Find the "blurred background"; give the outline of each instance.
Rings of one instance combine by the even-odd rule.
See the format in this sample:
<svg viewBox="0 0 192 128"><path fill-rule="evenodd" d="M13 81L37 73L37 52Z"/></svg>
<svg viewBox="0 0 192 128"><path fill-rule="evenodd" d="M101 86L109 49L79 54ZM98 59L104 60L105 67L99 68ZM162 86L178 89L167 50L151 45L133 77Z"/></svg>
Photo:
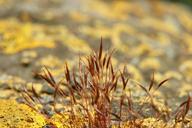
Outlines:
<svg viewBox="0 0 192 128"><path fill-rule="evenodd" d="M169 0L167 1L174 2L178 2L183 3L187 5L192 6L192 1L190 0Z"/></svg>
<svg viewBox="0 0 192 128"><path fill-rule="evenodd" d="M156 83L167 78L172 78L160 91L157 95L171 100L174 105L186 98L187 94L192 92L192 13L191 8L192 4L191 0L168 0L166 1L158 0L71 0L0 0L0 90L1 98L10 99L14 99L19 97L17 93L20 88L24 85L31 87L32 82L39 93L44 93L48 95L52 92L42 81L35 77L35 73L41 71L42 66L47 66L53 73L56 79L60 79L63 75L64 65L66 60L71 68L75 67L79 56L89 55L92 49L98 49L101 36L103 37L103 45L106 52L110 49L116 49L113 59L113 64L120 68L126 65L131 76L131 78L140 82L147 86L150 80L151 75L154 71ZM134 95L140 95L139 92Z"/></svg>

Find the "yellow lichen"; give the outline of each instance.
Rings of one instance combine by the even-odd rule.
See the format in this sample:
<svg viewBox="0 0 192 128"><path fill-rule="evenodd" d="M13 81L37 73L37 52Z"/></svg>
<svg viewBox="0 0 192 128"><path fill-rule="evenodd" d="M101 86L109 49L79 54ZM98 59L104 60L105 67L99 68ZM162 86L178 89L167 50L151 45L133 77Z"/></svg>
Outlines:
<svg viewBox="0 0 192 128"><path fill-rule="evenodd" d="M54 114L50 120L50 122L56 126L58 127L56 128L82 128L85 124L85 119L82 118L77 116L72 116L68 114L63 114L62 116L57 114L55 114L55 116Z"/></svg>
<svg viewBox="0 0 192 128"><path fill-rule="evenodd" d="M52 48L55 46L54 41L47 36L45 34L45 28L42 26L37 25L33 25L30 23L21 23L15 20L9 19L11 20L1 20L0 23L0 33L2 33L2 39L0 47L4 53L11 54L13 54L21 51L25 49L30 49L39 47L43 47Z"/></svg>
<svg viewBox="0 0 192 128"><path fill-rule="evenodd" d="M154 58L148 58L144 59L140 64L140 68L143 70L150 69L159 69L160 67L160 63L158 59Z"/></svg>
<svg viewBox="0 0 192 128"><path fill-rule="evenodd" d="M27 105L21 104L16 103L16 101L10 100L0 100L1 104L0 105L0 127L3 128L42 128L46 123L46 121L44 117L38 113L37 113L34 111L29 107Z"/></svg>
<svg viewBox="0 0 192 128"><path fill-rule="evenodd" d="M60 59L55 56L51 55L49 55L45 57L40 59L40 60L36 62L36 65L41 66L45 66L50 68L61 67L59 66L63 65L63 63Z"/></svg>
<svg viewBox="0 0 192 128"><path fill-rule="evenodd" d="M179 92L179 96L181 97L186 96L186 94L191 92L192 90L192 84L184 82L182 83L182 87Z"/></svg>
<svg viewBox="0 0 192 128"><path fill-rule="evenodd" d="M185 61L181 64L179 68L182 73L184 74L186 79L188 80L192 80L192 61L191 60L187 60Z"/></svg>
<svg viewBox="0 0 192 128"><path fill-rule="evenodd" d="M84 34L95 38L100 38L102 34L103 39L104 38L109 38L111 36L111 32L110 28L107 27L103 25L96 25L96 27L83 26L79 28L79 31Z"/></svg>
<svg viewBox="0 0 192 128"><path fill-rule="evenodd" d="M91 50L88 44L83 40L73 35L68 33L63 39L63 45L68 47L68 48L74 52L81 53L79 52L85 53L89 53Z"/></svg>
<svg viewBox="0 0 192 128"><path fill-rule="evenodd" d="M182 80L183 77L182 76L179 72L173 71L167 71L164 75L165 80L167 78L173 78L178 80Z"/></svg>
<svg viewBox="0 0 192 128"><path fill-rule="evenodd" d="M141 72L137 69L138 68L133 65L129 64L126 65L129 75L130 73L130 77L137 81L142 81L143 79ZM119 67L122 68L124 67L124 64L120 64Z"/></svg>
<svg viewBox="0 0 192 128"><path fill-rule="evenodd" d="M89 18L88 16L77 11L73 11L69 13L70 18L74 21L79 22L81 23L86 22L90 19Z"/></svg>

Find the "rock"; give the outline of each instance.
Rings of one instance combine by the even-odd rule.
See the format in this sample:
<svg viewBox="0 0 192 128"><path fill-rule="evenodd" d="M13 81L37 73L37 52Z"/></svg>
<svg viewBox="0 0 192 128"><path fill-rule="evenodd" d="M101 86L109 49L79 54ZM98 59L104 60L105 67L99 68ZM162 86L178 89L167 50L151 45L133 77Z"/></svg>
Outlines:
<svg viewBox="0 0 192 128"><path fill-rule="evenodd" d="M22 54L21 63L24 67L29 66L33 60L37 57L37 52L33 51L24 51Z"/></svg>

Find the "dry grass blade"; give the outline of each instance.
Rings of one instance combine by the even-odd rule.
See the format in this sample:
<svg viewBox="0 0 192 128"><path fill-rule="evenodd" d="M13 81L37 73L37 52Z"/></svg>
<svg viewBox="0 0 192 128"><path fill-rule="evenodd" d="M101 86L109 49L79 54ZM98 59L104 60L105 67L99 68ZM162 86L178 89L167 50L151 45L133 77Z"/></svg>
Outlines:
<svg viewBox="0 0 192 128"><path fill-rule="evenodd" d="M25 89L24 92L28 97L31 101L35 102L35 100L28 90Z"/></svg>
<svg viewBox="0 0 192 128"><path fill-rule="evenodd" d="M107 90L106 93L104 95L107 100L108 103L112 102L111 101L109 97Z"/></svg>
<svg viewBox="0 0 192 128"><path fill-rule="evenodd" d="M132 110L133 103L132 102L131 97L127 97L128 103L128 109L131 110Z"/></svg>
<svg viewBox="0 0 192 128"><path fill-rule="evenodd" d="M49 76L50 80L54 83L56 83L52 75L46 66L44 66Z"/></svg>
<svg viewBox="0 0 192 128"><path fill-rule="evenodd" d="M148 91L149 90L150 91L154 84L155 79L154 78L154 72L153 72L151 80L149 87Z"/></svg>
<svg viewBox="0 0 192 128"><path fill-rule="evenodd" d="M79 103L79 104L83 109L85 111L88 118L88 120L89 128L94 128L93 121L94 123L94 120L90 112L89 111L83 104Z"/></svg>
<svg viewBox="0 0 192 128"><path fill-rule="evenodd" d="M71 82L69 69L67 63L65 65L66 72L65 70L65 76L68 83L70 83Z"/></svg>
<svg viewBox="0 0 192 128"><path fill-rule="evenodd" d="M54 89L56 85L56 83L52 75L48 69L48 68L45 67L45 70L43 70L44 74L37 74L38 76L39 77L48 82L50 86L51 85Z"/></svg>
<svg viewBox="0 0 192 128"><path fill-rule="evenodd" d="M103 59L103 68L105 66L107 57L107 53L105 53L105 55Z"/></svg>
<svg viewBox="0 0 192 128"><path fill-rule="evenodd" d="M110 69L111 69L112 81L113 81L115 77L114 68L113 70L113 65L111 63Z"/></svg>
<svg viewBox="0 0 192 128"><path fill-rule="evenodd" d="M122 113L122 108L124 104L125 95L122 95L120 99L120 104L119 108L120 108L119 116L121 119Z"/></svg>
<svg viewBox="0 0 192 128"><path fill-rule="evenodd" d="M22 92L22 97L24 98L25 102L26 102L28 103L24 103L35 111L38 112L39 112L34 106L28 98L29 97L26 97Z"/></svg>
<svg viewBox="0 0 192 128"><path fill-rule="evenodd" d="M61 82L60 80L59 85L58 83L55 89L54 95L54 99L53 108L56 114L57 113L59 115L63 116L63 114L58 111L57 112L56 105L56 99L57 95L59 91L59 87ZM58 94L61 94L63 97L63 94L61 93Z"/></svg>
<svg viewBox="0 0 192 128"><path fill-rule="evenodd" d="M95 96L94 104L97 104L99 99L100 94L98 89L97 88L95 94L94 98Z"/></svg>
<svg viewBox="0 0 192 128"><path fill-rule="evenodd" d="M109 55L107 61L106 67L108 70L109 65L111 61L111 58L114 52L114 50L112 50L112 51Z"/></svg>
<svg viewBox="0 0 192 128"><path fill-rule="evenodd" d="M176 123L180 121L181 118L183 123L184 121L186 116L189 111L191 106L190 101L191 103L191 99L190 95L189 95L187 100L182 103L181 103L179 107L176 111L175 119Z"/></svg>
<svg viewBox="0 0 192 128"><path fill-rule="evenodd" d="M33 85L32 86L32 93L41 105L42 103L40 99L40 97L36 91Z"/></svg>
<svg viewBox="0 0 192 128"><path fill-rule="evenodd" d="M158 84L157 89L158 89L165 83L169 80L171 79L169 78L166 79L162 81Z"/></svg>
<svg viewBox="0 0 192 128"><path fill-rule="evenodd" d="M25 104L31 108L35 111L39 113L39 110L35 108L36 102L32 95L30 93L25 87L23 91L21 94L25 101Z"/></svg>
<svg viewBox="0 0 192 128"><path fill-rule="evenodd" d="M96 111L96 112L100 114L100 115L105 117L105 113L102 113L95 105L94 108Z"/></svg>
<svg viewBox="0 0 192 128"><path fill-rule="evenodd" d="M95 61L95 66L98 73L100 72L100 68L98 62L99 61Z"/></svg>
<svg viewBox="0 0 192 128"><path fill-rule="evenodd" d="M27 103L27 105L33 106L30 104L34 104L29 100L29 97L27 96L23 93L21 94L23 98L24 98Z"/></svg>
<svg viewBox="0 0 192 128"><path fill-rule="evenodd" d="M76 79L74 71L73 73L73 81L75 86L77 87L79 91L82 90L82 87L78 81Z"/></svg>
<svg viewBox="0 0 192 128"><path fill-rule="evenodd" d="M118 115L112 112L107 111L109 112L107 113L109 113L115 117L118 121L122 121L121 117Z"/></svg>
<svg viewBox="0 0 192 128"><path fill-rule="evenodd" d="M32 92L36 98L39 98L39 96L35 89L33 85L32 86Z"/></svg>
<svg viewBox="0 0 192 128"><path fill-rule="evenodd" d="M112 83L112 85L109 91L111 92L113 89L115 91L116 90L119 77L114 78L117 79L113 82L115 83Z"/></svg>
<svg viewBox="0 0 192 128"><path fill-rule="evenodd" d="M99 60L101 60L103 49L103 40L101 36L101 40L99 52Z"/></svg>
<svg viewBox="0 0 192 128"><path fill-rule="evenodd" d="M140 83L136 83L138 86L148 94L148 96L152 96L151 95L147 89L142 85Z"/></svg>
<svg viewBox="0 0 192 128"><path fill-rule="evenodd" d="M189 95L186 103L185 111L182 118L184 119L188 112L189 112L190 108L191 97Z"/></svg>
<svg viewBox="0 0 192 128"><path fill-rule="evenodd" d="M120 74L123 84L123 89L124 91L126 87L129 80L129 78L126 79L122 72L120 70Z"/></svg>

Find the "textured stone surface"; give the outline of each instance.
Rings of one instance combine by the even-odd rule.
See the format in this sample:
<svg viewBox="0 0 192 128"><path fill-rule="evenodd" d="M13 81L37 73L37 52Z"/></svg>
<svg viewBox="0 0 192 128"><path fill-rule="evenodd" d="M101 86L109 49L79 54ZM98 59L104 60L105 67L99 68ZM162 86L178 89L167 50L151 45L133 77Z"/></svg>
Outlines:
<svg viewBox="0 0 192 128"><path fill-rule="evenodd" d="M47 86L47 84L36 77L36 73L42 72L42 67L45 66L49 68L57 81L64 76L63 72L66 60L70 69L78 65L78 56L85 56L89 54L91 50L99 47L100 37L102 36L105 51L115 48L116 51L113 57L114 66L122 68L126 65L131 76L132 83L130 87L133 91L133 97L141 97L146 94L139 89L135 87L134 81L138 81L148 87L152 72L155 71L155 84L167 78L171 78L168 83L155 93L154 95L158 97L159 104L166 101L171 110L175 110L182 101L186 100L187 96L192 93L192 39L192 11L188 8L182 5L178 4L152 0L146 1L120 1L82 0L75 1L69 0L4 0L0 0L0 88L1 98L6 99L20 99L21 95L20 90L24 88L31 89L32 82L38 93L42 95L43 103L48 106L48 110L52 107L53 99L50 95L54 93L53 89Z"/></svg>

